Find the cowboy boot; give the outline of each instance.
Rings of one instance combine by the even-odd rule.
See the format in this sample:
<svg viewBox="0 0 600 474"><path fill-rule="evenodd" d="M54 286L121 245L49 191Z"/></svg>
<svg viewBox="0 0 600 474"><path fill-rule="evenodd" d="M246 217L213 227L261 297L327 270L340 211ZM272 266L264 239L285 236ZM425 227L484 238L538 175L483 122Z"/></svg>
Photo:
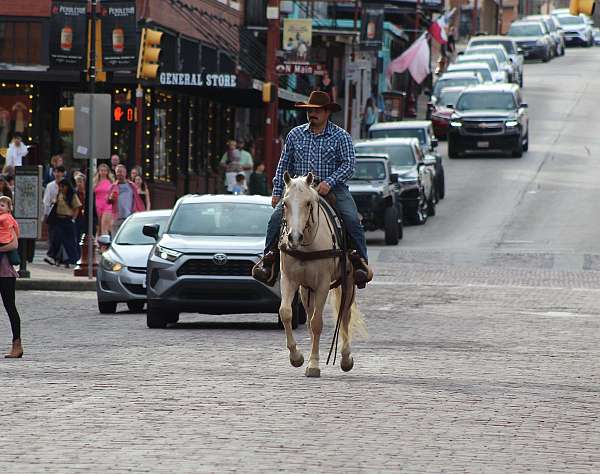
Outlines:
<svg viewBox="0 0 600 474"><path fill-rule="evenodd" d="M253 278L267 285L273 287L277 279L279 272L279 249L273 249L267 252L266 252L262 259L253 267L252 272Z"/></svg>
<svg viewBox="0 0 600 474"><path fill-rule="evenodd" d="M21 342L21 341L20 337L19 339L15 339L13 342L11 351L3 356L6 358L21 358L23 355L23 350Z"/></svg>
<svg viewBox="0 0 600 474"><path fill-rule="evenodd" d="M356 250L350 251L349 257L354 269L354 278L356 286L360 289L365 288L366 284L373 279L373 272L364 258L360 256Z"/></svg>

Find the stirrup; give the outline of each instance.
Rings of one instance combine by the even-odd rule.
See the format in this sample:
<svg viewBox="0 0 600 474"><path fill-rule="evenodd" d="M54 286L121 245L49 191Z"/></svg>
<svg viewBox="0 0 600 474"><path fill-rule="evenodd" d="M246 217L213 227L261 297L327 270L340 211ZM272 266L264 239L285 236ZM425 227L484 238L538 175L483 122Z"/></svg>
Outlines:
<svg viewBox="0 0 600 474"><path fill-rule="evenodd" d="M252 270L252 275L255 279L268 286L273 287L276 283L279 272L279 252L273 251L269 251L263 256L257 264L255 264ZM265 265L265 260L269 260L272 259L271 264Z"/></svg>

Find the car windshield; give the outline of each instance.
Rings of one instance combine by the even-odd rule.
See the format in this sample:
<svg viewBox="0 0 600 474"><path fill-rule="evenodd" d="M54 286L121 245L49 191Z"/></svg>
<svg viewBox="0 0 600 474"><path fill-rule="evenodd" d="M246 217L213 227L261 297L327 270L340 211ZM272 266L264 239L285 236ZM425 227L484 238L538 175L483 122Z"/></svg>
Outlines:
<svg viewBox="0 0 600 474"><path fill-rule="evenodd" d="M459 70L463 72L470 71L470 72L479 73L485 82L489 82L493 81L489 68L474 68L470 69L465 67L464 69L462 68L455 68L455 66L451 66L451 71L459 71ZM464 66L468 66L468 64L464 64Z"/></svg>
<svg viewBox="0 0 600 474"><path fill-rule="evenodd" d="M230 202L206 202L204 203L187 203L178 207L169 226L168 233L173 234L196 236L264 236L267 224L273 211L269 204L257 204Z"/></svg>
<svg viewBox="0 0 600 474"><path fill-rule="evenodd" d="M561 25L575 25L584 24L584 20L582 17L576 16L559 16L558 19Z"/></svg>
<svg viewBox="0 0 600 474"><path fill-rule="evenodd" d="M395 167L401 167L414 166L416 163L415 157L412 149L410 145L400 144L383 144L373 145L365 144L365 145L356 145L356 151L363 154L367 153L382 154L387 154L390 158L391 165Z"/></svg>
<svg viewBox="0 0 600 474"><path fill-rule="evenodd" d="M508 32L508 36L542 36L542 28L540 24L522 24L520 25L516 24L512 24Z"/></svg>
<svg viewBox="0 0 600 474"><path fill-rule="evenodd" d="M513 95L507 92L482 92L472 93L463 93L460 97L456 105L456 109L461 111L470 110L513 110L515 107L515 103Z"/></svg>
<svg viewBox="0 0 600 474"><path fill-rule="evenodd" d="M417 138L421 144L426 144L426 136L424 128L398 128L396 129L373 130L370 134L370 138Z"/></svg>
<svg viewBox="0 0 600 474"><path fill-rule="evenodd" d="M492 54L496 57L499 62L507 62L507 60L506 56L502 50L500 49L478 49L476 50L468 50L464 53L465 55L488 54Z"/></svg>
<svg viewBox="0 0 600 474"><path fill-rule="evenodd" d="M444 88L456 86L466 86L475 84L479 84L479 81L474 77L470 78L443 79L438 80L435 85L433 90L432 95L439 98L441 92Z"/></svg>
<svg viewBox="0 0 600 474"><path fill-rule="evenodd" d="M468 56L460 56L458 62L462 64L466 63L479 62L485 62L489 66L491 71L495 72L499 71L495 60L491 58L486 58L474 57L472 58Z"/></svg>
<svg viewBox="0 0 600 474"><path fill-rule="evenodd" d="M159 232L161 235L168 221L169 216L135 216L128 220L126 224L122 226L116 238L115 243L119 245L153 245L155 242L154 238L146 236L141 232L145 224L156 224L160 225Z"/></svg>
<svg viewBox="0 0 600 474"><path fill-rule="evenodd" d="M359 159L356 162L355 171L353 176L350 180L361 180L365 181L384 180L386 179L386 167L383 162L367 161L363 161Z"/></svg>
<svg viewBox="0 0 600 474"><path fill-rule="evenodd" d="M447 106L448 104L453 105L457 103L458 98L463 90L455 91L451 91L443 90L440 96L438 103L439 104L443 106Z"/></svg>

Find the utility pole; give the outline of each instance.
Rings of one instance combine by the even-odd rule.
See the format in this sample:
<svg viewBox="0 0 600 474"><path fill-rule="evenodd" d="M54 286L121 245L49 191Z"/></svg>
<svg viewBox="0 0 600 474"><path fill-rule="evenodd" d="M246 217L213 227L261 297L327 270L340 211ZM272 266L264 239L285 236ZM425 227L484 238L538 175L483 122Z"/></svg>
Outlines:
<svg viewBox="0 0 600 474"><path fill-rule="evenodd" d="M279 0L268 0L267 7L267 20L268 24L266 46L265 83L272 83L276 91L279 85L279 79L276 70L276 58L277 52L280 48L280 23ZM274 95L269 102L265 103L264 151L265 167L269 178L273 178L278 160L276 145L279 139L278 120L278 94Z"/></svg>

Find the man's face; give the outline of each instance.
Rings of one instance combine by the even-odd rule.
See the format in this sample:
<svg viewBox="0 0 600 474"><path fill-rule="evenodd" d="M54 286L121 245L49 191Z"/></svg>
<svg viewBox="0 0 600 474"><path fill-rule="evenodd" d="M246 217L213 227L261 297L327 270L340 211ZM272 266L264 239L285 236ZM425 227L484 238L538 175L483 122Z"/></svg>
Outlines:
<svg viewBox="0 0 600 474"><path fill-rule="evenodd" d="M15 137L14 139L14 143L17 147L21 145L22 142L20 137Z"/></svg>
<svg viewBox="0 0 600 474"><path fill-rule="evenodd" d="M324 108L319 108L317 109L309 109L307 113L307 117L311 126L318 128L322 127L326 122L329 118L330 112Z"/></svg>
<svg viewBox="0 0 600 474"><path fill-rule="evenodd" d="M126 169L122 166L118 166L115 171L116 176L117 180L121 182L126 180Z"/></svg>
<svg viewBox="0 0 600 474"><path fill-rule="evenodd" d="M119 163L119 157L115 155L114 154L111 158L111 163L113 167L116 167Z"/></svg>

